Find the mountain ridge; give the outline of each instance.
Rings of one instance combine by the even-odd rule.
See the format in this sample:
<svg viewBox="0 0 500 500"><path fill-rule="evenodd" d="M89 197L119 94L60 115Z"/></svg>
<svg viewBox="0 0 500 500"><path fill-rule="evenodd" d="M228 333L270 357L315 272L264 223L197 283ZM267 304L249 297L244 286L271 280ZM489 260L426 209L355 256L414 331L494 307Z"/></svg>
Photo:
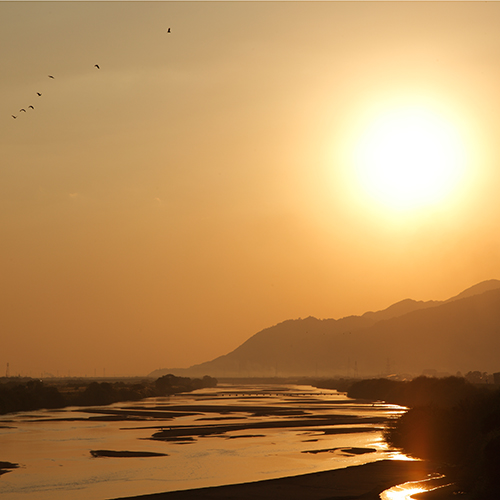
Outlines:
<svg viewBox="0 0 500 500"><path fill-rule="evenodd" d="M491 279L479 283L444 301L418 301L407 299L397 302L384 310L336 319L318 319L311 316L304 319L290 319L259 331L229 353L189 368L156 370L151 376L168 373L190 376L208 375L217 377L296 376L374 376L393 372L419 374L424 370L433 369L454 374L461 370L500 371L500 361L496 362L494 353L500 352L500 280Z"/></svg>

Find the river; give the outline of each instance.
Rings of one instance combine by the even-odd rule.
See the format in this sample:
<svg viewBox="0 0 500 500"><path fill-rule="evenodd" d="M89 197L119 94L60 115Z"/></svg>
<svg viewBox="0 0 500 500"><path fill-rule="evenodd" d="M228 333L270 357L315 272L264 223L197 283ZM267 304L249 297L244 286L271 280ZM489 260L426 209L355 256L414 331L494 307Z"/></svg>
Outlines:
<svg viewBox="0 0 500 500"><path fill-rule="evenodd" d="M33 411L0 416L0 460L18 463L20 467L0 476L0 495L3 500L89 500L101 500L126 496L230 484L296 475L351 466L389 458L403 458L387 448L382 436L384 419L401 414L405 409L394 405L374 404L353 400L335 391L300 385L253 385L237 386L221 384L217 387L163 398L155 398L100 407ZM146 453L152 456L128 456L122 452ZM98 452L103 450L113 456L102 457Z"/></svg>

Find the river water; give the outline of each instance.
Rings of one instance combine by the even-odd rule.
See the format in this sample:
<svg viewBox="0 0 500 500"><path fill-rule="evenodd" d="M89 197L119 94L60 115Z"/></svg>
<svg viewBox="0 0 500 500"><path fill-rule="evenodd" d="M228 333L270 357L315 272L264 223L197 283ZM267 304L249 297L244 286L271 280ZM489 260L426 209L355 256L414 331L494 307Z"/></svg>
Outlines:
<svg viewBox="0 0 500 500"><path fill-rule="evenodd" d="M88 500L101 500L119 497L262 480L346 467L389 458L403 458L388 449L382 437L383 419L401 414L405 409L394 405L370 404L350 399L336 392L307 386L277 385L242 386L220 385L214 388L162 398L155 398L100 407L25 412L0 416L0 461L16 462L20 467L0 476L0 497L4 500ZM142 457L120 456L122 451L155 453L159 455ZM99 450L115 452L113 457L94 456L90 452Z"/></svg>

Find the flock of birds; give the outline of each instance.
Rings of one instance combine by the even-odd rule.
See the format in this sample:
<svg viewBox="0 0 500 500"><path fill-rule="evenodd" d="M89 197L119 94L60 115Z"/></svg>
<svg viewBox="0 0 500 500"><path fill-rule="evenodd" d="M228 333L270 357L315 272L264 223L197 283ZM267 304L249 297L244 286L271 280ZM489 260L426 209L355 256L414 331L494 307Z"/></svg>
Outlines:
<svg viewBox="0 0 500 500"><path fill-rule="evenodd" d="M26 108L22 108L21 108L18 113L17 115L11 114L12 118L16 120L19 115L19 113L27 113ZM42 96L42 92L36 92L36 96L40 97ZM36 108L32 105L29 105L27 108L33 110ZM99 70L101 68L100 67L97 63L93 66ZM50 79L54 79L56 78L52 75L48 75L49 80ZM170 26L167 30L167 33L171 34L171 29Z"/></svg>
<svg viewBox="0 0 500 500"><path fill-rule="evenodd" d="M25 108L21 108L18 113L22 113L22 112L26 113L27 112ZM37 97L41 97L42 95L42 93L40 92L36 92ZM53 75L48 75L48 78L52 79L56 79L55 78ZM35 109L33 105L29 105L28 108L33 110ZM100 69L100 65L96 64L93 66L98 69ZM20 115L16 115L12 114L12 118L17 119L17 117Z"/></svg>

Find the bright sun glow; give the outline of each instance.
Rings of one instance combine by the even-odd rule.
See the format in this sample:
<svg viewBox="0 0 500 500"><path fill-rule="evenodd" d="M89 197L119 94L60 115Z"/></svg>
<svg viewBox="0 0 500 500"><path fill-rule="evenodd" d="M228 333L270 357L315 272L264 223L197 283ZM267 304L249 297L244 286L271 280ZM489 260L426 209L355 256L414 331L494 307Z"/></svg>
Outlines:
<svg viewBox="0 0 500 500"><path fill-rule="evenodd" d="M355 167L358 180L368 195L389 208L398 209L411 209L439 203L452 193L463 177L466 161L466 153L459 133L451 124L437 114L425 109L416 108L400 108L379 116L364 131L355 149Z"/></svg>

